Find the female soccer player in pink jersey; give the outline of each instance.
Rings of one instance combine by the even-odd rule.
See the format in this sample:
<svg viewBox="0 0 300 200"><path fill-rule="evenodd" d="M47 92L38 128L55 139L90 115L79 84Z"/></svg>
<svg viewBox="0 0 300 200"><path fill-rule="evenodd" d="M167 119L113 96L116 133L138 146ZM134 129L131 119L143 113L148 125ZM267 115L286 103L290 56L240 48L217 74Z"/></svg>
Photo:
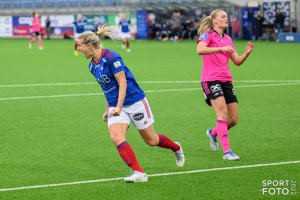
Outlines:
<svg viewBox="0 0 300 200"><path fill-rule="evenodd" d="M230 128L236 125L238 120L238 102L232 83L232 78L228 64L229 57L235 65L240 66L247 58L254 48L254 43L248 42L245 52L240 56L238 55L230 37L223 32L228 26L229 21L226 12L223 10L213 10L211 14L202 20L199 27L198 32L200 36L197 41L197 51L198 55L202 55L203 63L201 81L207 104L213 107L216 114L216 127L212 129L208 129L206 134L207 134L210 140L210 145L213 151L218 151L217 135L219 139L224 153L223 159L228 160L237 160L241 159L230 149L228 132Z"/></svg>
<svg viewBox="0 0 300 200"><path fill-rule="evenodd" d="M35 41L36 36L38 40L38 45L40 50L44 49L43 48L42 43L42 38L41 34L42 36L41 22L40 15L38 13L34 13L34 17L32 21L30 27L31 25L32 31L32 36L29 43L29 48L32 48L32 45Z"/></svg>

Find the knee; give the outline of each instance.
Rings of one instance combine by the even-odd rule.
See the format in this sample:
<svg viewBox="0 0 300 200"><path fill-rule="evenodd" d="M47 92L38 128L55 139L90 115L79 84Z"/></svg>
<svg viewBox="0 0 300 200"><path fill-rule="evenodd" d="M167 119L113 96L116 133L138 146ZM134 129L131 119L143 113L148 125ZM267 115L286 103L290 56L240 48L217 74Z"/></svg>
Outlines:
<svg viewBox="0 0 300 200"><path fill-rule="evenodd" d="M228 111L226 107L222 108L217 112L217 118L221 119L228 120Z"/></svg>
<svg viewBox="0 0 300 200"><path fill-rule="evenodd" d="M151 146L155 146L159 145L159 139L158 135L154 134L156 135L153 137L148 137L143 140L145 141L147 145Z"/></svg>
<svg viewBox="0 0 300 200"><path fill-rule="evenodd" d="M120 144L124 141L124 139L119 137L115 135L110 135L111 140L113 144L117 145L116 146Z"/></svg>

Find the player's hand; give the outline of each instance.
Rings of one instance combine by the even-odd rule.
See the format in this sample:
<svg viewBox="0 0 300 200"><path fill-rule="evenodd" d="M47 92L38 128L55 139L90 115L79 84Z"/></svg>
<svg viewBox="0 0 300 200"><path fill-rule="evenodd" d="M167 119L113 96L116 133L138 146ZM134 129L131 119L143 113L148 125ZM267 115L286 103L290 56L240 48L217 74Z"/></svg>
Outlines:
<svg viewBox="0 0 300 200"><path fill-rule="evenodd" d="M116 107L109 113L114 116L119 116L121 112L122 108L121 108L117 106L118 107Z"/></svg>
<svg viewBox="0 0 300 200"><path fill-rule="evenodd" d="M104 122L107 122L108 118L108 112L107 111L105 112L104 113L102 117Z"/></svg>
<svg viewBox="0 0 300 200"><path fill-rule="evenodd" d="M246 53L248 54L252 52L252 51L255 47L254 43L250 42L248 42L246 48Z"/></svg>
<svg viewBox="0 0 300 200"><path fill-rule="evenodd" d="M231 46L225 46L221 48L222 53L223 52L227 52L231 53L235 52L235 49Z"/></svg>

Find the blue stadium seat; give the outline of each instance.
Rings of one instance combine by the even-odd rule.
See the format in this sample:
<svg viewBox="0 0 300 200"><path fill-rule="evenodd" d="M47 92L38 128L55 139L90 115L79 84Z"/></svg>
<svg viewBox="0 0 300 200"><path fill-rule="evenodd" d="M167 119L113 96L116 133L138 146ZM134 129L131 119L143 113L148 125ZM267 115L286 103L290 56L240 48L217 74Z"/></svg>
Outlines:
<svg viewBox="0 0 300 200"><path fill-rule="evenodd" d="M69 0L69 7L78 7L78 0Z"/></svg>
<svg viewBox="0 0 300 200"><path fill-rule="evenodd" d="M8 9L12 8L12 1L8 0L3 0L2 3L2 8L4 9Z"/></svg>
<svg viewBox="0 0 300 200"><path fill-rule="evenodd" d="M22 1L20 0L15 0L11 1L13 2L13 8L22 8Z"/></svg>
<svg viewBox="0 0 300 200"><path fill-rule="evenodd" d="M44 6L44 0L35 0L35 8L43 8Z"/></svg>
<svg viewBox="0 0 300 200"><path fill-rule="evenodd" d="M100 0L91 0L91 3L94 8L94 6L97 7L103 6L103 2Z"/></svg>
<svg viewBox="0 0 300 200"><path fill-rule="evenodd" d="M79 0L80 2L80 6L83 7L89 7L91 4L90 0Z"/></svg>
<svg viewBox="0 0 300 200"><path fill-rule="evenodd" d="M23 7L26 8L33 8L32 1L30 0L23 0Z"/></svg>
<svg viewBox="0 0 300 200"><path fill-rule="evenodd" d="M45 3L45 8L51 8L55 7L55 0L46 0Z"/></svg>

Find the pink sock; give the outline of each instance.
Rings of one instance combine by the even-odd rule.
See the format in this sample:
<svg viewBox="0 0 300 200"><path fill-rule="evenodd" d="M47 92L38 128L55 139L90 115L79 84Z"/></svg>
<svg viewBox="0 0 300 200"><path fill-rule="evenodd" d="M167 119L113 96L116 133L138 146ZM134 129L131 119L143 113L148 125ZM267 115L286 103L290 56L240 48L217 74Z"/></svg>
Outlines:
<svg viewBox="0 0 300 200"><path fill-rule="evenodd" d="M159 138L159 142L158 146L163 147L161 148L166 148L170 149L174 152L178 151L180 148L180 146L179 145L175 143L166 136L162 134L158 134Z"/></svg>
<svg viewBox="0 0 300 200"><path fill-rule="evenodd" d="M42 40L39 40L38 43L39 47L42 48Z"/></svg>
<svg viewBox="0 0 300 200"><path fill-rule="evenodd" d="M218 136L217 135L217 132L216 127L212 129L211 135L214 137Z"/></svg>
<svg viewBox="0 0 300 200"><path fill-rule="evenodd" d="M214 137L218 136L217 135L217 132L216 127L212 129L211 135ZM232 126L228 124L227 125L227 130L231 130L229 129L233 127Z"/></svg>
<svg viewBox="0 0 300 200"><path fill-rule="evenodd" d="M225 120L217 120L216 125L216 131L219 138L220 142L222 146L223 152L226 153L229 149L230 151L230 147L229 142L227 121Z"/></svg>
<svg viewBox="0 0 300 200"><path fill-rule="evenodd" d="M121 157L126 164L133 170L135 171L144 172L137 160L134 152L130 145L129 145L127 141L125 141L123 142L117 146L117 148Z"/></svg>
<svg viewBox="0 0 300 200"><path fill-rule="evenodd" d="M33 44L35 40L35 38L33 38L30 40L30 44Z"/></svg>

